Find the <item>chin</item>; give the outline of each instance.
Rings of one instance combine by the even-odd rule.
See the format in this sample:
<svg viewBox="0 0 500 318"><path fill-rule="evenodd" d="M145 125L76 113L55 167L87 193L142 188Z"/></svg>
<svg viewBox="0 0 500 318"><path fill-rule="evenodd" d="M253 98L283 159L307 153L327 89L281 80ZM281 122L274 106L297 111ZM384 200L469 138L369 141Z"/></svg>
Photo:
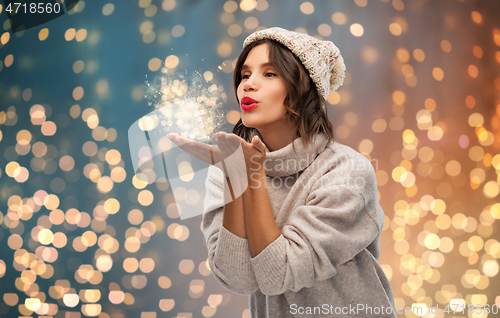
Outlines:
<svg viewBox="0 0 500 318"><path fill-rule="evenodd" d="M245 114L241 117L242 121L243 125L244 125L249 128L257 128L261 122L262 121L255 117L258 117L256 116L252 116L252 114Z"/></svg>

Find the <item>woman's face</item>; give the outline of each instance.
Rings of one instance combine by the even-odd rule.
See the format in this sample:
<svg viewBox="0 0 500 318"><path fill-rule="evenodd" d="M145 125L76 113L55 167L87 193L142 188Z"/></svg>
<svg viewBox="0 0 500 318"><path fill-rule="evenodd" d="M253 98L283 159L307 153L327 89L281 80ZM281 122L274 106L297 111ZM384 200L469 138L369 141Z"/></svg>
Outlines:
<svg viewBox="0 0 500 318"><path fill-rule="evenodd" d="M259 130L278 129L283 125L287 125L286 112L284 101L288 93L284 83L275 70L269 63L268 44L262 44L253 48L249 53L241 69L241 81L237 89L237 95L240 102L240 106L242 114L242 122L247 127L255 128Z"/></svg>

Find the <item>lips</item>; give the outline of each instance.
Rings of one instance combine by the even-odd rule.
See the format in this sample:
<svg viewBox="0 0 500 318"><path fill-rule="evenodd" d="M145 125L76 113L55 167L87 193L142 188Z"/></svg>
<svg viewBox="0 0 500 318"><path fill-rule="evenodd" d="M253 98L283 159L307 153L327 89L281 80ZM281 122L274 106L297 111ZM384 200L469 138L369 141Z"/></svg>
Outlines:
<svg viewBox="0 0 500 318"><path fill-rule="evenodd" d="M245 97L243 97L241 101L241 107L244 111L248 111L256 107L258 103L259 102L247 96Z"/></svg>

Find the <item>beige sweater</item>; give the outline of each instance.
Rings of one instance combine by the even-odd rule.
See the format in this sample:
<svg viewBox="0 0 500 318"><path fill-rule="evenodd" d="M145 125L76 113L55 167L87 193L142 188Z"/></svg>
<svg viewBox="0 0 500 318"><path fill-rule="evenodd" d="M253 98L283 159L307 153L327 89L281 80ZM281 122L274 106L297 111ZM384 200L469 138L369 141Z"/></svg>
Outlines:
<svg viewBox="0 0 500 318"><path fill-rule="evenodd" d="M348 146L335 142L328 143L325 134L318 134L306 151L300 138L295 140L295 153L291 144L271 153L266 147L266 184L274 217L282 234L256 256L251 258L247 240L235 235L222 226L223 212L223 173L218 168L210 166L206 182L207 191L202 222L208 253L209 264L215 278L226 288L236 293L249 295L250 317L395 317L392 289L378 261L380 250L379 246L384 214L379 204L374 170L369 160Z"/></svg>

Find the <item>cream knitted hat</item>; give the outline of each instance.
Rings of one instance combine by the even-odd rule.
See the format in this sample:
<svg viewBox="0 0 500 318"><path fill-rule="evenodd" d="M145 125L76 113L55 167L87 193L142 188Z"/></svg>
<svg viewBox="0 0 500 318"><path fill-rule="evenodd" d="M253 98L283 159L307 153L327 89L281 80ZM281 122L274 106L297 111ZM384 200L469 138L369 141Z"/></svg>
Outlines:
<svg viewBox="0 0 500 318"><path fill-rule="evenodd" d="M247 37L243 44L243 48L255 41L262 39L272 39L284 45L294 53L301 61L308 71L320 94L327 100L328 95L336 90L343 84L345 75L345 64L338 48L330 41L322 41L306 34L291 31L278 27L273 27L266 29L257 31Z"/></svg>

